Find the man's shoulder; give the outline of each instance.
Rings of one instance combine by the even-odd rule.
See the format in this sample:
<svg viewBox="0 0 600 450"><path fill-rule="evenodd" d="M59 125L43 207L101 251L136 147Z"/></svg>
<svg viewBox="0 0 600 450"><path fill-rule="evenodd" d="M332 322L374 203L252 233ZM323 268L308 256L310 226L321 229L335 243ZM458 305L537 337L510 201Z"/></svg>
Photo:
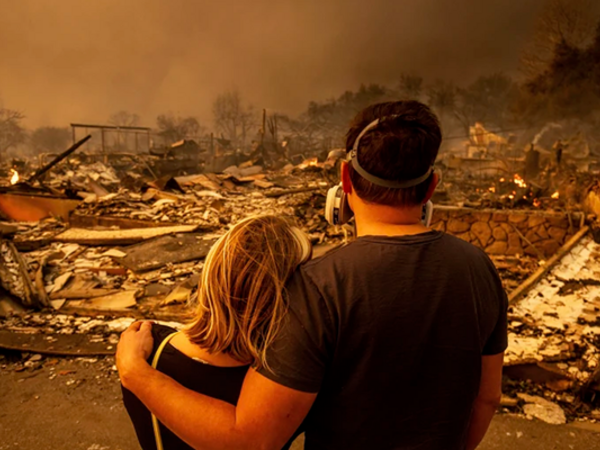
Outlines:
<svg viewBox="0 0 600 450"><path fill-rule="evenodd" d="M368 240L357 240L345 245L341 245L335 248L301 266L308 273L318 273L326 267L342 262L347 262L358 256L361 259L369 255L369 248L382 244L382 241ZM447 233L437 232L437 239L432 239L422 243L433 242L437 246L444 250L453 251L458 251L460 255L468 257L489 259L487 253L480 248L462 239Z"/></svg>

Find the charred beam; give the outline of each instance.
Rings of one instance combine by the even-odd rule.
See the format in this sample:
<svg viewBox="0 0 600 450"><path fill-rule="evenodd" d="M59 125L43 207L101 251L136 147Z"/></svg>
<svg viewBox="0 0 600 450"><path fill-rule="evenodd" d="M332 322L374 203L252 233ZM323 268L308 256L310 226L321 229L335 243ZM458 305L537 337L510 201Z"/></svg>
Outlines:
<svg viewBox="0 0 600 450"><path fill-rule="evenodd" d="M32 183L37 180L46 173L59 163L76 151L80 147L93 136L89 135L74 144L68 149L64 152L57 156L56 158L46 165L37 170L35 174L30 177L27 181L27 183Z"/></svg>

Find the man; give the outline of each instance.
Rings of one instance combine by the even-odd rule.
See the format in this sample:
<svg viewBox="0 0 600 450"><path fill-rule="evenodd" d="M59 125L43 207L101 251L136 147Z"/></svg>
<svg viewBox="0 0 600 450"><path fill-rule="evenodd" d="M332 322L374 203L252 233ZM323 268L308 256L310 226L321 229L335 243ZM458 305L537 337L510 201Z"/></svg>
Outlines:
<svg viewBox="0 0 600 450"><path fill-rule="evenodd" d="M437 118L421 102L387 102L369 107L356 117L348 134L346 147L349 152L359 139L354 162L343 164L341 171L343 188L356 219L358 240L301 267L287 285L289 308L280 334L266 357L271 370L249 371L236 407L189 391L148 366L145 360L150 348L149 324L136 323L123 334L116 360L123 384L141 399L164 424L195 448L244 449L280 449L304 420L307 449L440 449L474 449L484 436L500 398L503 353L507 345L506 328L507 300L494 266L484 252L457 238L427 229L420 221L422 205L430 199L438 179L432 168L442 139ZM359 175L359 171L385 184L419 182L409 189L382 187Z"/></svg>

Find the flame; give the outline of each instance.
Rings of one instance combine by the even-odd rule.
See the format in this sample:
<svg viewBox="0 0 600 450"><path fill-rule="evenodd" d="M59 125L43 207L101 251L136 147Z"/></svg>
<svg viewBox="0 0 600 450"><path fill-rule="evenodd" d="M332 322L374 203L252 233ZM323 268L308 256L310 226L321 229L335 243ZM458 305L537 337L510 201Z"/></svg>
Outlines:
<svg viewBox="0 0 600 450"><path fill-rule="evenodd" d="M317 166L318 164L318 157L314 157L306 160L300 164L299 163L298 168L303 169L308 168L306 167Z"/></svg>
<svg viewBox="0 0 600 450"><path fill-rule="evenodd" d="M512 200L513 199L516 197L512 194L510 194L509 193L508 198Z"/></svg>
<svg viewBox="0 0 600 450"><path fill-rule="evenodd" d="M533 206L537 208L539 208L542 204L540 200L536 198L536 199L533 200Z"/></svg>
<svg viewBox="0 0 600 450"><path fill-rule="evenodd" d="M559 199L559 193L557 190L556 192L552 194L551 198L555 199Z"/></svg>
<svg viewBox="0 0 600 450"><path fill-rule="evenodd" d="M494 186L490 186L488 190L493 193L497 192L496 191L496 188Z"/></svg>
<svg viewBox="0 0 600 450"><path fill-rule="evenodd" d="M506 181L505 180L504 178L500 178L500 180L498 180L502 183Z"/></svg>
<svg viewBox="0 0 600 450"><path fill-rule="evenodd" d="M16 184L20 181L20 177L18 172L16 170L12 169L11 168L12 176L10 182L11 185L15 185Z"/></svg>
<svg viewBox="0 0 600 450"><path fill-rule="evenodd" d="M521 188L526 188L527 186L527 184L522 177L521 177L517 174L515 174L514 177L513 182L518 186Z"/></svg>

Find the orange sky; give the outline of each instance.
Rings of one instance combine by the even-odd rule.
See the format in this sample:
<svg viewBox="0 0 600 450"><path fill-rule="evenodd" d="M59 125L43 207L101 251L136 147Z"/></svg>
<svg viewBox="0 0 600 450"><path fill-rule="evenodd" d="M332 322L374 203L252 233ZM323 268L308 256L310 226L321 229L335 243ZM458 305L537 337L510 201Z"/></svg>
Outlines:
<svg viewBox="0 0 600 450"><path fill-rule="evenodd" d="M417 72L430 79L444 77L458 81L471 79L482 73L497 71L516 72L520 46L528 38L533 20L544 0L395 0L294 0L215 1L197 0L0 0L0 106L24 111L27 117L26 126L53 125L64 126L71 122L104 122L112 112L123 109L140 114L144 125L152 126L157 114L169 111L197 116L204 125L211 126L211 104L216 94L237 87L244 97L258 107L294 114L303 110L310 100L320 100L335 96L364 82L396 83L403 71Z"/></svg>

